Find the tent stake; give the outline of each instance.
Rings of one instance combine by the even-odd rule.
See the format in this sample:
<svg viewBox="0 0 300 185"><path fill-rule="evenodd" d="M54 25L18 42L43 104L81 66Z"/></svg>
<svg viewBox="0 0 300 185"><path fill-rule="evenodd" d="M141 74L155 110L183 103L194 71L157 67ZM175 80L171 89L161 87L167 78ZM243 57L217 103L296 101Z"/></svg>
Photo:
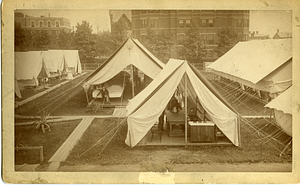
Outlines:
<svg viewBox="0 0 300 185"><path fill-rule="evenodd" d="M184 104L185 112L185 144L187 144L187 75L185 72L185 106Z"/></svg>

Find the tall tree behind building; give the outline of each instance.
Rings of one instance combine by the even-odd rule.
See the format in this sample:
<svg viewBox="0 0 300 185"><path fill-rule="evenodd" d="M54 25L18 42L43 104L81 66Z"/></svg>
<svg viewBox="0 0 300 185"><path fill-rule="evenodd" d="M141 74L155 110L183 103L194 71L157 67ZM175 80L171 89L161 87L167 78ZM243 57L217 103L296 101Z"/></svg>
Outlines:
<svg viewBox="0 0 300 185"><path fill-rule="evenodd" d="M228 51L234 46L238 43L238 36L237 32L232 29L232 28L225 27L218 30L217 35L217 42L216 40L217 47L214 51L217 53L218 57L220 57Z"/></svg>
<svg viewBox="0 0 300 185"><path fill-rule="evenodd" d="M22 51L26 49L28 43L26 34L25 30L20 27L22 26L16 23L15 24L15 35L14 39L15 47L15 51Z"/></svg>
<svg viewBox="0 0 300 185"><path fill-rule="evenodd" d="M147 30L147 34L145 43L143 43L148 50L155 56L160 60L165 63L168 61L171 55L171 48L173 45L171 37L169 34L161 33L156 33L152 30L149 27Z"/></svg>
<svg viewBox="0 0 300 185"><path fill-rule="evenodd" d="M206 51L205 50L206 48L204 44L204 40L201 38L199 26L192 24L190 28L186 33L186 34L185 38L182 43L183 47L182 48L179 52L179 55L181 59L185 59L193 64L197 64L201 66L203 65L203 61L206 55Z"/></svg>
<svg viewBox="0 0 300 185"><path fill-rule="evenodd" d="M96 45L95 39L96 41L95 35L92 34L92 26L86 21L82 21L82 23L81 24L77 23L75 35L75 43L77 48L79 52L80 60L83 62L93 62L95 55L96 47L95 49Z"/></svg>

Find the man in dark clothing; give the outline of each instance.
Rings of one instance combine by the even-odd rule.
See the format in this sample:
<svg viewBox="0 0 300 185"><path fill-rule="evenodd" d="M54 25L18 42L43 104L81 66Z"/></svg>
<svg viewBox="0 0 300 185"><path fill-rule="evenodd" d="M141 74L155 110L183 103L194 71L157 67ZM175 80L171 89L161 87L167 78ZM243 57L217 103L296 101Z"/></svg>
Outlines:
<svg viewBox="0 0 300 185"><path fill-rule="evenodd" d="M109 93L105 86L102 86L102 90L101 88L100 92L102 96L102 98L104 98L105 103L109 103L110 105Z"/></svg>

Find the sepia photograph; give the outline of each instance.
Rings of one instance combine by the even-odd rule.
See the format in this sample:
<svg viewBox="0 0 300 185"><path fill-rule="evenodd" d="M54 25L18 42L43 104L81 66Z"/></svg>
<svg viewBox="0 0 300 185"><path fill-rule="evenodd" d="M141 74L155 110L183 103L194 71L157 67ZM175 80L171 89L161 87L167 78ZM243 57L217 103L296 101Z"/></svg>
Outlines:
<svg viewBox="0 0 300 185"><path fill-rule="evenodd" d="M2 33L10 35L10 41L4 41L2 46L3 60L3 71L8 73L2 79L3 95L3 110L3 166L3 180L8 183L210 183L299 183L299 176L295 174L296 148L295 133L300 133L295 128L295 114L299 113L299 96L295 79L297 73L295 51L299 51L294 39L299 37L299 12L292 9L293 1L280 8L277 0L268 2L261 0L252 5L233 8L227 5L203 6L178 2L177 6L138 5L131 7L114 6L109 4L90 6L79 3L74 5L64 4L34 5L34 1L27 3L20 0L18 5L10 3L8 16L3 15L4 20L8 20L12 30ZM2 29L7 25L3 20Z"/></svg>

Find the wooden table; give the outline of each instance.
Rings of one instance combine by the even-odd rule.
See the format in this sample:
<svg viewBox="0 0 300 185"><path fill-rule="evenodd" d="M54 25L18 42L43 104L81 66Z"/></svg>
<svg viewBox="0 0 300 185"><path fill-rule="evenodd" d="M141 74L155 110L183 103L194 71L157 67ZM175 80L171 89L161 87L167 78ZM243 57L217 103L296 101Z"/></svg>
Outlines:
<svg viewBox="0 0 300 185"><path fill-rule="evenodd" d="M184 136L185 132L185 115L183 110L182 112L182 110L177 113L173 113L168 110L165 111L165 112L167 120L166 119L167 125L167 130L169 137L180 136Z"/></svg>
<svg viewBox="0 0 300 185"><path fill-rule="evenodd" d="M190 142L211 142L215 143L216 141L216 127L214 123L210 121L204 122L206 123L201 122L197 122L189 121L188 123L190 131Z"/></svg>

